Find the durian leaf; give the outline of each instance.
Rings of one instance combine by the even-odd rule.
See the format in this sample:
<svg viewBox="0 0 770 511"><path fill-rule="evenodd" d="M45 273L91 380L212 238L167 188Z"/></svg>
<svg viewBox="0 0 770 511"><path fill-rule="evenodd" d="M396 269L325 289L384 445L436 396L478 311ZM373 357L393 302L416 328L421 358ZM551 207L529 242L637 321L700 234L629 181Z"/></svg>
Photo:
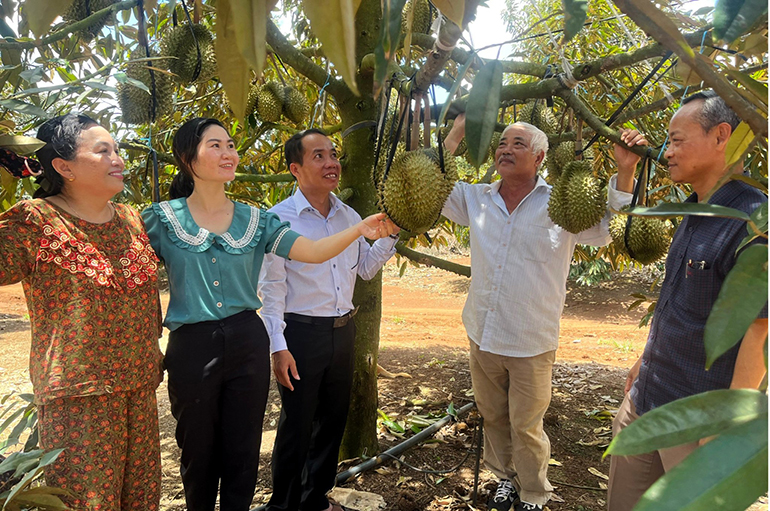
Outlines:
<svg viewBox="0 0 770 511"><path fill-rule="evenodd" d="M98 90L109 92L117 92L116 88L105 84L100 82L87 81L82 84Z"/></svg>
<svg viewBox="0 0 770 511"><path fill-rule="evenodd" d="M432 0L433 5L448 19L460 27L465 28L464 24L465 0Z"/></svg>
<svg viewBox="0 0 770 511"><path fill-rule="evenodd" d="M11 98L0 100L0 106L27 115L47 119L51 116L46 111L32 104Z"/></svg>
<svg viewBox="0 0 770 511"><path fill-rule="evenodd" d="M451 105L451 101L455 96L467 72L471 65L475 60L476 54L474 49L469 56L465 64L459 70L455 81L450 89L443 107L437 121L437 126L443 126L447 113Z"/></svg>
<svg viewBox="0 0 770 511"><path fill-rule="evenodd" d="M139 80L134 79L129 77L123 72L119 72L112 75L119 83L129 84L142 90L148 93L150 93L148 86Z"/></svg>
<svg viewBox="0 0 770 511"><path fill-rule="evenodd" d="M319 39L325 54L333 64L345 82L354 94L359 95L355 77L358 64L355 55L355 47L357 34L355 28L355 15L362 0L302 0L303 9L309 20L313 31Z"/></svg>
<svg viewBox="0 0 770 511"><path fill-rule="evenodd" d="M500 104L500 96L502 85L502 63L498 60L493 60L484 65L475 76L466 107L466 138L469 156L472 164L478 168L486 157L488 148L492 138Z"/></svg>
<svg viewBox="0 0 770 511"><path fill-rule="evenodd" d="M245 117L252 72L249 64L239 51L233 51L238 45L235 24L230 6L229 0L218 0L217 5L215 51L219 76L224 88L232 110L237 118L241 119Z"/></svg>
<svg viewBox="0 0 770 511"><path fill-rule="evenodd" d="M665 34L686 54L691 58L695 58L695 53L675 24L671 19L650 0L634 0L632 3L635 10L638 10L640 15L643 16ZM621 11L624 6L620 5Z"/></svg>
<svg viewBox="0 0 770 511"><path fill-rule="evenodd" d="M383 17L381 26L379 39L374 52L375 56L374 90L373 96L378 97L381 89L386 79L387 69L389 64L393 58L400 39L401 23L401 16L406 0L383 0Z"/></svg>
<svg viewBox="0 0 770 511"><path fill-rule="evenodd" d="M737 180L742 181L756 188L761 191L767 195L768 193L767 178L763 178L761 181L753 178L747 175L741 174L732 174L730 178L732 180Z"/></svg>
<svg viewBox="0 0 770 511"><path fill-rule="evenodd" d="M261 74L264 65L266 53L266 41L265 43L267 17L269 12L266 0L228 0L231 16L227 18L228 23L234 27L235 36L237 47L245 61L256 71L257 75Z"/></svg>
<svg viewBox="0 0 770 511"><path fill-rule="evenodd" d="M757 81L748 74L732 69L727 69L727 75L736 80L748 90L752 92L753 96L764 105L768 106L768 89L767 85Z"/></svg>
<svg viewBox="0 0 770 511"><path fill-rule="evenodd" d="M30 29L36 37L40 37L46 33L55 19L66 11L72 4L74 0L27 0L24 4L24 11Z"/></svg>
<svg viewBox="0 0 770 511"><path fill-rule="evenodd" d="M707 319L704 334L704 339L707 358L706 369L710 368L714 361L740 341L752 323L757 318L767 301L768 285L768 246L763 244L757 244L748 247L740 253L734 266L728 274L721 288L716 301Z"/></svg>
<svg viewBox="0 0 770 511"><path fill-rule="evenodd" d="M562 43L563 44L570 40L582 30L587 16L588 0L562 0L562 4L564 12L564 31Z"/></svg>
<svg viewBox="0 0 770 511"><path fill-rule="evenodd" d="M674 401L649 411L623 429L611 442L604 455L631 456L693 442L725 431L761 417L767 417L768 410L767 397L761 392L751 389L720 389L694 395Z"/></svg>
<svg viewBox="0 0 770 511"><path fill-rule="evenodd" d="M44 146L46 143L34 137L19 135L0 135L0 147L7 149L17 154L25 156L32 154L36 151Z"/></svg>
<svg viewBox="0 0 770 511"><path fill-rule="evenodd" d="M732 133L725 151L726 168L732 167L742 155L754 138L754 134L746 122L741 122L734 132Z"/></svg>
<svg viewBox="0 0 770 511"><path fill-rule="evenodd" d="M767 491L768 465L768 424L766 415L727 431L694 451L681 463L655 482L634 507L634 511L692 511L701 510L744 511L759 497Z"/></svg>
<svg viewBox="0 0 770 511"><path fill-rule="evenodd" d="M757 19L764 17L767 12L768 5L766 0L719 0L716 5L714 16L714 34L717 39L723 40L728 44L747 32Z"/></svg>
<svg viewBox="0 0 770 511"><path fill-rule="evenodd" d="M641 206L637 206L622 213L634 216L646 216L667 218L688 215L694 215L712 217L716 217L733 218L746 221L750 219L749 215L739 210L719 205L704 203L664 203L651 208Z"/></svg>

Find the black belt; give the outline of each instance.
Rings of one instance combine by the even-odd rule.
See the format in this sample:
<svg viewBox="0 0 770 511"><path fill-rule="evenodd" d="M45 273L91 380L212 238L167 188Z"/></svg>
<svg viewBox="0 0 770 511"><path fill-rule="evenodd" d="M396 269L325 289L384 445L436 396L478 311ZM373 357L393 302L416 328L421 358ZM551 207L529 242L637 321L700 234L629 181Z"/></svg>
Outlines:
<svg viewBox="0 0 770 511"><path fill-rule="evenodd" d="M310 316L293 313L284 313L284 319L301 323L334 328L339 328L345 326L355 316L358 311L358 306L356 308L342 316L336 317L324 317Z"/></svg>

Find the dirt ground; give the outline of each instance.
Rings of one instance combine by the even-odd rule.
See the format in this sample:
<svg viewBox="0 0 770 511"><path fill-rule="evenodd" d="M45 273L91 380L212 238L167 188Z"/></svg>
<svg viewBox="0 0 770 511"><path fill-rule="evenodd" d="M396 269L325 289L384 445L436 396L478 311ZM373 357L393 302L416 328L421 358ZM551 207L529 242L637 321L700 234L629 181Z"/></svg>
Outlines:
<svg viewBox="0 0 770 511"><path fill-rule="evenodd" d="M553 380L553 399L544 423L553 448L549 477L556 490L547 508L551 510L598 511L604 509L609 462L600 458L609 441L612 416L620 403L625 375L644 347L647 329L636 327L645 309L626 310L635 292L649 294L649 281L639 275L616 275L613 280L588 289L569 283ZM467 341L460 317L470 280L440 270L410 267L401 278L393 261L384 269L380 364L392 373L406 373L412 378L379 379L380 409L392 420L406 426L444 414L451 402L456 409L473 400L467 357ZM482 468L478 502L473 501L475 455L472 449L479 422L477 413L472 412L441 430L431 442L404 452L401 464L395 461L365 473L345 487L376 493L385 498L386 509L398 511L484 509L488 492L494 485L493 476ZM0 394L31 391L27 369L29 349L29 322L21 286L0 287ZM184 510L184 498L178 470L179 453L174 440L175 420L171 417L165 383L158 390L163 470L162 509L168 511ZM281 404L273 382L264 424L259 483L254 505L265 503L270 496L270 454ZM403 440L383 426L380 430L380 444L382 451ZM425 474L405 465L433 471L458 468L448 474ZM755 511L767 510L767 498L751 508ZM344 469L361 461L353 460L340 466ZM467 258L456 258L456 262L468 263Z"/></svg>

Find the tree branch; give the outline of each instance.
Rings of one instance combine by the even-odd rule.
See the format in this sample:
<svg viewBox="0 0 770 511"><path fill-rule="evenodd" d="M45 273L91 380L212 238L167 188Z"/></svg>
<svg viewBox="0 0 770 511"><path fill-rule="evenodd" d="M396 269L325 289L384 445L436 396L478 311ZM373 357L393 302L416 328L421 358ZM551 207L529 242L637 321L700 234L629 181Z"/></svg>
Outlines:
<svg viewBox="0 0 770 511"><path fill-rule="evenodd" d="M427 266L439 268L448 271L467 277L471 277L471 270L470 266L463 265L455 263L430 255L413 250L407 247L402 243L397 243L396 248L397 252L408 259Z"/></svg>
<svg viewBox="0 0 770 511"><path fill-rule="evenodd" d="M294 176L290 173L268 174L262 174L240 173L236 172L234 180L238 182L272 183L290 182L294 180Z"/></svg>
<svg viewBox="0 0 770 511"><path fill-rule="evenodd" d="M141 151L147 153L151 152L151 148L145 145L139 143L133 142L119 142L119 148L126 150ZM162 163L175 165L176 162L172 154L161 152L156 151L157 158Z"/></svg>
<svg viewBox="0 0 770 511"><path fill-rule="evenodd" d="M768 133L767 119L762 115L746 100L735 90L734 86L714 69L714 63L698 53L694 52L689 48L682 48L676 36L663 29L643 12L643 7L656 8L646 0L615 0L615 4L625 13L642 29L679 57L681 61L688 66L734 110L737 115L747 122L755 134L766 138Z"/></svg>
<svg viewBox="0 0 770 511"><path fill-rule="evenodd" d="M619 124L658 111L663 110L672 104L677 99L681 98L686 90L690 93L698 92L702 87L699 85L694 85L687 88L681 88L671 93L670 92L671 99L665 97L657 101L651 103L639 109L628 111L620 115L615 122Z"/></svg>
<svg viewBox="0 0 770 511"><path fill-rule="evenodd" d="M32 49L58 41L63 39L75 32L87 28L96 22L106 17L111 13L130 9L138 5L138 0L124 0L110 6L95 12L84 19L66 26L66 27L36 41L7 41L0 41L0 49Z"/></svg>
<svg viewBox="0 0 770 511"><path fill-rule="evenodd" d="M318 86L322 87L326 84L326 90L339 101L352 95L352 91L341 81L328 75L326 71L300 52L288 41L271 20L267 20L267 27L266 38L267 42L275 53L287 64L312 81Z"/></svg>

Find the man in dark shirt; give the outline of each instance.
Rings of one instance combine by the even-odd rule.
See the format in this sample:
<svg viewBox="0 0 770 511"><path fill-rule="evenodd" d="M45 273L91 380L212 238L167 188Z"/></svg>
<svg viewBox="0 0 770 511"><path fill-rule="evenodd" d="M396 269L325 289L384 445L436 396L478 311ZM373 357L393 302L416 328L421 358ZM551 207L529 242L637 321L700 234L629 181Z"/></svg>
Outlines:
<svg viewBox="0 0 770 511"><path fill-rule="evenodd" d="M675 233L666 262L666 273L644 353L629 372L625 388L626 396L613 423L613 436L647 411L675 400L706 391L731 388L758 388L765 374L763 346L767 333L767 305L751 326L740 343L724 354L706 371L704 332L706 321L727 275L736 262L738 246L747 234L745 223L739 220L713 217L686 216ZM703 91L685 98L669 125L670 145L666 152L671 177L674 182L691 184L693 192L686 202L697 202L709 192L726 172L726 149L730 136L741 120L713 91ZM704 441L692 443L637 456L613 456L611 461L608 503L608 511L630 511L652 483L680 462ZM717 190L707 202L737 209L750 214L768 199L763 193L741 181L731 180Z"/></svg>

